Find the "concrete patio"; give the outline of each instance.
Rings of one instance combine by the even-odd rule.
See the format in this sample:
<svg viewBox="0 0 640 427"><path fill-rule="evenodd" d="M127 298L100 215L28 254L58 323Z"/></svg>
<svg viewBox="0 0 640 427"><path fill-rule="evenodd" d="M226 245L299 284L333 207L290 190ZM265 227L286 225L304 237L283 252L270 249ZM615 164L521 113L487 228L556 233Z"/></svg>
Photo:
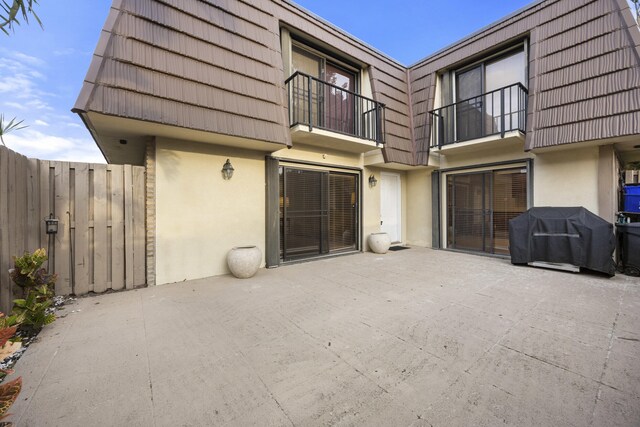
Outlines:
<svg viewBox="0 0 640 427"><path fill-rule="evenodd" d="M497 426L640 426L640 279L619 275L614 278L511 266L507 260L416 248L382 255L366 253L264 270L252 279L239 280L226 276L81 299L64 310L64 317L45 329L16 366L17 375L23 375L24 387L10 419L20 426L149 426L264 425Z"/></svg>

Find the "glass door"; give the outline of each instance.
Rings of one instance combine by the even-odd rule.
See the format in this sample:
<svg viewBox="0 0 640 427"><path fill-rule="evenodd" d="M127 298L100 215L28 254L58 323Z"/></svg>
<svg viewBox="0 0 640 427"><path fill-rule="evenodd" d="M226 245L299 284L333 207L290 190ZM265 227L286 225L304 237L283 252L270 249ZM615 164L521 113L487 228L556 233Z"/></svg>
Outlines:
<svg viewBox="0 0 640 427"><path fill-rule="evenodd" d="M493 222L492 226L493 234L493 249L492 253L509 255L509 246L508 229L509 221L527 210L527 189L526 168L521 168L498 170L492 172L493 184L492 206L493 216Z"/></svg>
<svg viewBox="0 0 640 427"><path fill-rule="evenodd" d="M355 99L351 92L355 92L355 85L356 79L354 74L327 62L325 73L325 81L330 84L340 87L340 89L327 85L325 89L325 95L324 99L325 105L324 109L325 127L329 129L348 134L353 134L355 130Z"/></svg>
<svg viewBox="0 0 640 427"><path fill-rule="evenodd" d="M456 73L456 136L455 140L462 141L477 138L483 135L483 100L482 96L483 90L483 68L481 64L472 68L462 72Z"/></svg>
<svg viewBox="0 0 640 427"><path fill-rule="evenodd" d="M329 248L330 251L335 251L351 249L356 249L356 242L357 232L356 228L357 210L357 176L352 174L329 173L329 180Z"/></svg>
<svg viewBox="0 0 640 427"><path fill-rule="evenodd" d="M447 247L455 249L509 255L508 240L508 227L509 221L525 211L527 207L527 190L526 167L460 174L448 175L446 195L447 203Z"/></svg>
<svg viewBox="0 0 640 427"><path fill-rule="evenodd" d="M464 250L477 251L486 251L490 244L490 233L486 232L490 229L491 218L490 203L490 182L487 178L486 173L472 173L451 176L447 177L449 191L447 195L448 207L448 222L450 229L448 235L448 247Z"/></svg>
<svg viewBox="0 0 640 427"><path fill-rule="evenodd" d="M282 261L288 261L313 257L325 254L347 250L355 250L358 246L358 176L354 174L293 168L289 167L280 167L280 176L280 253Z"/></svg>
<svg viewBox="0 0 640 427"><path fill-rule="evenodd" d="M326 172L287 168L280 168L280 217L281 253L283 260L290 260L320 255L329 251L324 237L328 222L328 212L326 206Z"/></svg>
<svg viewBox="0 0 640 427"><path fill-rule="evenodd" d="M520 50L486 63L485 68L485 91L487 95L485 101L486 118L485 127L487 134L502 132L502 123L500 116L504 96L505 131L517 129L525 109L524 98L516 87L510 86L517 83L526 84L526 59L524 51ZM503 95L499 92L488 93L508 86Z"/></svg>
<svg viewBox="0 0 640 427"><path fill-rule="evenodd" d="M311 80L306 77L299 77L296 83L293 95L292 103L294 111L301 112L300 122L309 123L314 126L321 126L321 109L323 102L324 94L318 80ZM294 72L299 71L321 81L323 72L323 65L324 59L307 51L294 46L292 49L292 64ZM311 99L309 104L309 96ZM311 110L308 106L311 105Z"/></svg>

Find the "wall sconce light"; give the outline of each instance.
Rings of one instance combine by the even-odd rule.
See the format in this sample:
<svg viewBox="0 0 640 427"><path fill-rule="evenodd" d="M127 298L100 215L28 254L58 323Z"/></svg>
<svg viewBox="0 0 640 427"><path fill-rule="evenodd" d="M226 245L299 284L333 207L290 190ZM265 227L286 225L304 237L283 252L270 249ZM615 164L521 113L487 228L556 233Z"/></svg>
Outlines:
<svg viewBox="0 0 640 427"><path fill-rule="evenodd" d="M58 225L59 221L56 217L55 219L53 213L50 213L50 214L49 218L45 218L46 230L46 234L57 234L58 230Z"/></svg>
<svg viewBox="0 0 640 427"><path fill-rule="evenodd" d="M223 166L222 171L223 178L226 180L229 180L233 177L234 169L229 160L228 158Z"/></svg>
<svg viewBox="0 0 640 427"><path fill-rule="evenodd" d="M369 186L372 188L376 186L378 181L377 180L373 174L368 178Z"/></svg>

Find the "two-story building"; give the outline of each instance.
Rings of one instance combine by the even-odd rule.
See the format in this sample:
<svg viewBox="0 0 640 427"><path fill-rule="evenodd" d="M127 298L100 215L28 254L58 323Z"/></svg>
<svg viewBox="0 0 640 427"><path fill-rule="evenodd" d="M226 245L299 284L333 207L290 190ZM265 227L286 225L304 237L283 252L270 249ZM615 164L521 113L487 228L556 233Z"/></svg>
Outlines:
<svg viewBox="0 0 640 427"><path fill-rule="evenodd" d="M367 250L366 235L385 230L395 242L493 254L508 254L508 220L532 206L583 206L613 223L618 206L618 172L623 162L640 160L640 33L625 0L540 0L407 67L288 0L225 1L201 0L114 0L75 108L109 162L146 165L147 255L148 284L160 284L226 273L225 255L232 247L251 244L262 249L267 267L300 260Z"/></svg>

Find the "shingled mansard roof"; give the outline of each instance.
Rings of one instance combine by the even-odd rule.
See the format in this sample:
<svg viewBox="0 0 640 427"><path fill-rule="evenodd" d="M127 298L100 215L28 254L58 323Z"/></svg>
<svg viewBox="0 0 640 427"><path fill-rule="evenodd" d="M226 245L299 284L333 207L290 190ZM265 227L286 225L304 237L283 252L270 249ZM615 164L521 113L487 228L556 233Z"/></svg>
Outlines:
<svg viewBox="0 0 640 427"><path fill-rule="evenodd" d="M431 123L428 111L434 108L436 74L513 41L529 39L529 94L526 150L640 133L640 34L625 0L545 0L536 2L408 67L403 65L295 4L284 0L114 0L75 108L87 122L86 114L91 112L270 142L285 145L291 145L280 41L280 27L285 26L320 44L339 50L361 65L368 66L374 98L386 105L386 145L383 151L386 161L412 165L426 164Z"/></svg>

